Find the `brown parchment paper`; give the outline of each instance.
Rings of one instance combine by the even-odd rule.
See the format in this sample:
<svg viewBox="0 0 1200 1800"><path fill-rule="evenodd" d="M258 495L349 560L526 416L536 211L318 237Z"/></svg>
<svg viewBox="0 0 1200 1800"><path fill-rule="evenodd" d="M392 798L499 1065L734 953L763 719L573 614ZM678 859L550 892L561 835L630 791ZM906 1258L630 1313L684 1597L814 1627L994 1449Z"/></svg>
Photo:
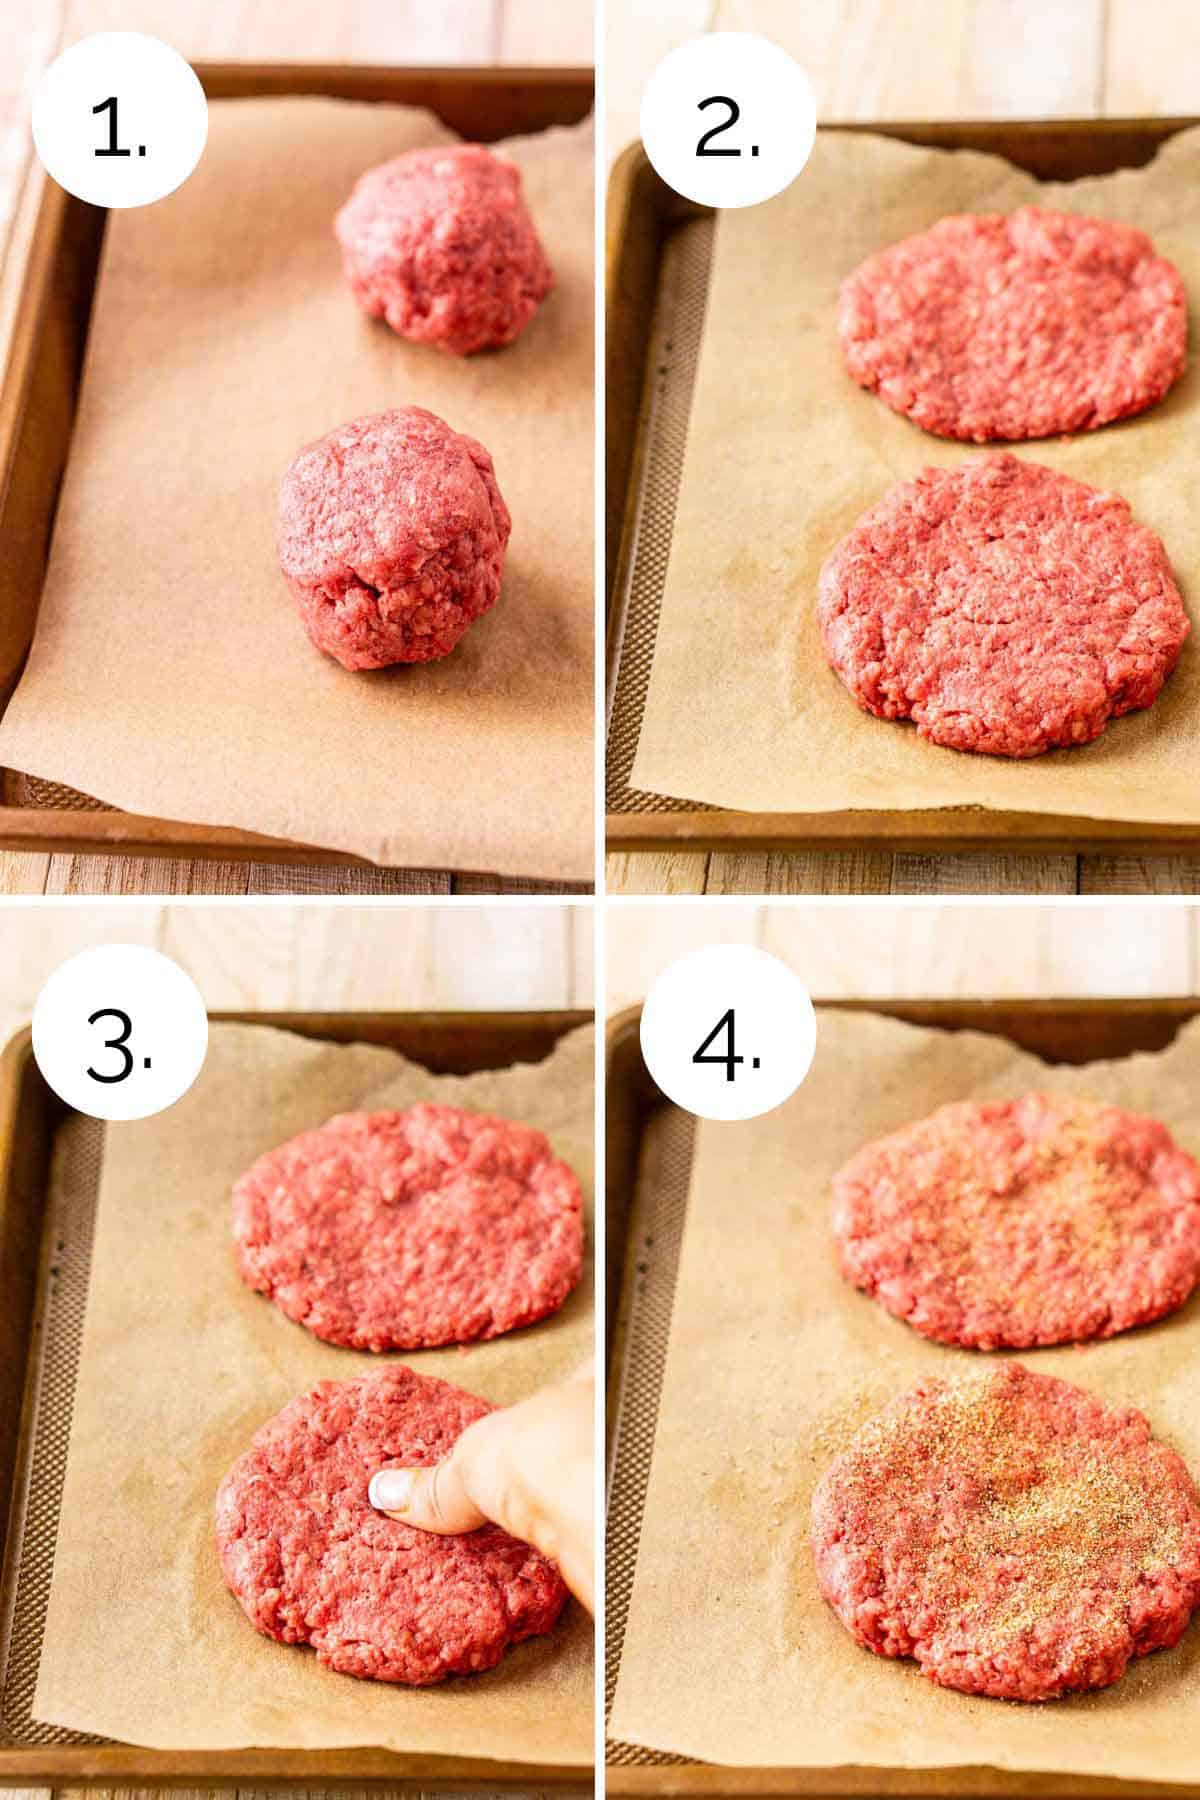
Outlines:
<svg viewBox="0 0 1200 1800"><path fill-rule="evenodd" d="M616 1739L719 1762L754 1765L935 1767L961 1765L1163 1780L1200 1779L1200 1620L1175 1650L1140 1659L1117 1685L1097 1694L1037 1705L998 1702L938 1689L909 1662L880 1659L859 1648L819 1597L808 1543L809 1504L814 1483L860 1423L923 1375L959 1373L988 1359L928 1342L840 1279L829 1230L830 1177L858 1145L956 1097L1015 1096L1033 1086L1098 1097L1159 1115L1193 1154L1200 1154L1200 1025L1189 1025L1167 1052L1076 1068L1050 1067L998 1038L915 1028L876 1016L820 1012L814 1067L796 1095L775 1113L743 1124L700 1124L635 1582L611 1727ZM1153 1428L1200 1476L1200 1301L1200 1295L1168 1320L1098 1345L1021 1353L1020 1361L1146 1411Z"/></svg>
<svg viewBox="0 0 1200 1800"><path fill-rule="evenodd" d="M868 135L820 133L810 163L789 189L768 204L719 214L707 314L660 624L632 784L650 791L747 810L810 811L975 806L1147 822L1200 822L1200 515L1192 500L1200 470L1200 381L1195 356L1200 277L1200 131L1172 139L1149 168L1071 184L1039 184L1000 159L975 153L921 150ZM1194 626L1179 666L1154 708L1113 724L1094 745L1021 762L949 751L920 741L913 727L876 720L861 712L825 662L814 608L819 566L861 513L896 480L1005 449L1121 495L1165 543ZM1038 198L1048 205L1136 222L1180 268L1193 305L1191 366L1164 402L1139 418L1076 438L975 449L930 437L856 385L844 371L834 323L838 286L865 255L954 211L1008 211Z"/></svg>
<svg viewBox="0 0 1200 1800"><path fill-rule="evenodd" d="M343 282L331 219L361 172L390 155L451 136L427 112L324 98L214 101L207 150L192 178L158 205L110 214L75 431L31 660L0 727L0 753L9 767L68 784L124 809L202 824L236 826L393 863L582 881L592 877L593 709L592 143L590 125L509 141L559 284L515 346L464 360L406 342L357 310ZM274 545L278 482L297 449L345 420L405 402L425 405L489 447L514 523L500 601L445 661L352 675L310 647L278 568Z"/></svg>
<svg viewBox="0 0 1200 1800"><path fill-rule="evenodd" d="M232 1262L229 1189L236 1175L262 1150L344 1108L394 1106L429 1097L493 1110L537 1124L579 1173L590 1203L594 1034L577 1030L543 1063L462 1078L435 1077L387 1049L322 1045L268 1028L220 1025L212 1030L205 1070L189 1094L155 1119L107 1128L92 1272L51 1594L34 1709L37 1719L157 1748L382 1746L395 1749L586 1765L592 1760L592 1625L582 1608L570 1601L557 1632L519 1647L493 1672L419 1691L341 1677L321 1668L312 1652L271 1642L254 1631L223 1584L213 1543L213 1505L219 1481L262 1422L320 1378L351 1379L389 1360L322 1344L240 1283ZM485 1345L405 1355L400 1360L506 1405L582 1365L592 1350L591 1261L579 1287L553 1319Z"/></svg>

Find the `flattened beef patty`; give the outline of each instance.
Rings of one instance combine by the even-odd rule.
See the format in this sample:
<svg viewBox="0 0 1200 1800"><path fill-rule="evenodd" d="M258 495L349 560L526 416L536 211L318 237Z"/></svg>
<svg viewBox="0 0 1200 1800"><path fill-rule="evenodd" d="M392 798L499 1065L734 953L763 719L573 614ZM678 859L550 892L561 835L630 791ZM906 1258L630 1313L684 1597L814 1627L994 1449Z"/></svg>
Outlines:
<svg viewBox="0 0 1200 1800"><path fill-rule="evenodd" d="M835 1176L833 1226L844 1275L928 1338L981 1349L1021 1348L1107 1337L1161 1317L1185 1303L1200 1279L1200 1168L1159 1121L1108 1105L1033 1092L1019 1099L953 1103L859 1151Z"/></svg>
<svg viewBox="0 0 1200 1800"><path fill-rule="evenodd" d="M510 1646L553 1629L568 1592L555 1567L535 1550L491 1524L461 1536L437 1536L394 1521L373 1509L366 1495L370 1478L381 1467L426 1467L443 1460L465 1427L492 1410L487 1403L447 1383L397 1366L347 1382L324 1381L267 1421L221 1484L216 1503L216 1540L226 1582L257 1630L285 1644L311 1644L319 1661L341 1674L420 1686L494 1667Z"/></svg>
<svg viewBox="0 0 1200 1800"><path fill-rule="evenodd" d="M1125 500L1003 453L952 469L927 469L914 480L899 482L865 513L824 564L819 581L818 614L828 661L862 709L886 720L912 720L921 736L947 748L1017 758L1088 743L1101 735L1109 719L1152 705L1178 658L1190 626L1162 542L1134 519Z"/></svg>
<svg viewBox="0 0 1200 1800"><path fill-rule="evenodd" d="M854 379L931 433L969 441L1022 440L1092 429L1151 407L1165 395L1184 369L1187 343L1186 297L1181 277L1137 227L1027 206L1010 215L954 215L867 258L842 286L837 326L847 367Z"/></svg>
<svg viewBox="0 0 1200 1800"><path fill-rule="evenodd" d="M948 1381L927 1379L862 1427L821 1479L812 1501L812 1543L821 1593L857 1641L880 1656L914 1658L934 1683L972 1693L1023 1701L1045 1700L1117 1682L1132 1659L1177 1643L1200 1599L1200 1497L1179 1455L1151 1437L1146 1417L1132 1408L1112 1405L1067 1382L1011 1365Z"/></svg>
<svg viewBox="0 0 1200 1800"><path fill-rule="evenodd" d="M403 1111L342 1114L261 1156L234 1186L234 1229L240 1273L250 1286L268 1295L284 1313L327 1341L368 1350L412 1349L495 1337L557 1311L580 1278L583 1248L582 1199L578 1181L541 1132L524 1125L456 1108L422 1103Z"/></svg>

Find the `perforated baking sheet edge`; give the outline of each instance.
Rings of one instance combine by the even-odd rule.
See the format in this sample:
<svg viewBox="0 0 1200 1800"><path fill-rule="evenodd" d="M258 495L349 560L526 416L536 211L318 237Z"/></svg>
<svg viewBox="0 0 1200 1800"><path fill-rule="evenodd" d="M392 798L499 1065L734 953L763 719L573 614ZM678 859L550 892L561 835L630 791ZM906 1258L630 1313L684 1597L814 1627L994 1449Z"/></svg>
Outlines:
<svg viewBox="0 0 1200 1800"><path fill-rule="evenodd" d="M42 1246L41 1277L25 1395L26 1451L15 1477L7 1550L0 1589L0 1743L5 1746L96 1745L108 1740L37 1722L32 1712L52 1576L91 1266L96 1207L104 1146L104 1123L77 1115L66 1120L56 1134L52 1154Z"/></svg>
<svg viewBox="0 0 1200 1800"><path fill-rule="evenodd" d="M695 1117L665 1103L647 1122L639 1154L637 1179L631 1206L620 1329L621 1343L606 1522L606 1594L605 1717L609 1717L616 1687L633 1584L672 1317L677 1273L690 1185L696 1123ZM609 1739L604 1760L611 1765L679 1765L693 1760Z"/></svg>
<svg viewBox="0 0 1200 1800"><path fill-rule="evenodd" d="M638 743L653 659L682 473L694 387L706 312L716 216L710 215L676 225L664 242L648 348L642 419L645 450L634 505L633 537L624 584L614 597L616 674L608 698L606 769L606 810L619 813L716 811L710 806L633 789L629 780Z"/></svg>

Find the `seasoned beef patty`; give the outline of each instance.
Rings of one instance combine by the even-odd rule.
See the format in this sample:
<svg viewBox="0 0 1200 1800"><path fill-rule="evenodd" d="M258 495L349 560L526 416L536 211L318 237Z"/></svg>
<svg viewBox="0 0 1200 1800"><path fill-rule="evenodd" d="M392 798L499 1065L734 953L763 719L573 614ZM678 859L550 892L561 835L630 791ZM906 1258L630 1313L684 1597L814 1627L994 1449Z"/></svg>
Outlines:
<svg viewBox="0 0 1200 1800"><path fill-rule="evenodd" d="M554 285L554 276L523 198L518 167L482 146L466 144L408 152L365 173L334 221L346 278L357 302L369 315L383 317L398 335L459 355L507 345L522 332Z"/></svg>
<svg viewBox="0 0 1200 1800"><path fill-rule="evenodd" d="M1019 1099L953 1103L857 1152L835 1177L833 1224L842 1270L848 1279L928 1338L981 1349L1020 1348L1107 1337L1158 1318L1184 1304L1200 1279L1200 1168L1158 1120L1094 1102L1032 1092Z"/></svg>
<svg viewBox="0 0 1200 1800"><path fill-rule="evenodd" d="M1190 626L1163 545L1155 534L1135 520L1125 500L1004 453L951 469L930 469L889 489L832 552L821 571L817 606L827 659L862 709L886 720L912 720L921 736L947 748L1017 758L1088 743L1100 735L1110 719L1151 705L1177 662Z"/></svg>
<svg viewBox="0 0 1200 1800"><path fill-rule="evenodd" d="M583 1247L582 1200L579 1182L542 1133L525 1125L452 1107L422 1103L403 1111L342 1114L262 1155L234 1186L234 1229L239 1267L244 1280L321 1339L366 1350L412 1349L495 1337L557 1311L580 1278Z"/></svg>
<svg viewBox="0 0 1200 1800"><path fill-rule="evenodd" d="M931 433L967 441L1022 440L1093 429L1158 403L1184 370L1187 341L1186 297L1181 277L1137 227L1029 206L1010 214L954 215L867 258L842 286L837 324L847 368L855 380Z"/></svg>
<svg viewBox="0 0 1200 1800"><path fill-rule="evenodd" d="M487 1403L443 1381L395 1366L346 1382L325 1381L292 1402L264 1425L220 1485L216 1507L217 1545L226 1582L257 1630L283 1643L312 1645L318 1660L339 1673L418 1686L492 1668L512 1645L553 1628L566 1598L566 1588L555 1567L538 1552L490 1523L463 1536L435 1536L377 1513L366 1496L371 1475L381 1467L427 1467L443 1460L465 1427L492 1410Z"/></svg>
<svg viewBox="0 0 1200 1800"><path fill-rule="evenodd" d="M858 1642L881 1656L914 1658L934 1683L966 1692L1031 1702L1118 1681L1131 1659L1177 1643L1200 1599L1200 1497L1179 1455L1151 1437L1147 1419L1133 1408L1112 1405L1067 1382L1009 1365L951 1380L926 1379L861 1428L824 1475L812 1498L812 1545L822 1594Z"/></svg>

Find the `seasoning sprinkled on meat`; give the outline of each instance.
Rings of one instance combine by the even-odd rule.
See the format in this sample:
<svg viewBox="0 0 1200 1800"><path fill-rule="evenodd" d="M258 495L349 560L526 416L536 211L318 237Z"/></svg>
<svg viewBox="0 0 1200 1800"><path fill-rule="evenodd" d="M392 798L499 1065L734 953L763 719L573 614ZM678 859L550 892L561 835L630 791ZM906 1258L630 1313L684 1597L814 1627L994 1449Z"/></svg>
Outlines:
<svg viewBox="0 0 1200 1800"><path fill-rule="evenodd" d="M812 1543L821 1593L857 1641L880 1656L915 1658L924 1673L941 1686L999 1698L1036 1702L1115 1683L1132 1659L1178 1643L1200 1598L1200 1497L1179 1455L1153 1438L1141 1412L1106 1402L1071 1384L1012 1365L946 1381L927 1379L863 1426L821 1479L812 1501Z"/></svg>
<svg viewBox="0 0 1200 1800"><path fill-rule="evenodd" d="M834 1177L833 1228L843 1274L923 1335L944 1342L983 1349L1022 1348L1107 1337L1162 1317L1185 1303L1200 1279L1200 1168L1156 1119L1084 1100L1031 1092L1020 1099L954 1103L860 1150Z"/></svg>

